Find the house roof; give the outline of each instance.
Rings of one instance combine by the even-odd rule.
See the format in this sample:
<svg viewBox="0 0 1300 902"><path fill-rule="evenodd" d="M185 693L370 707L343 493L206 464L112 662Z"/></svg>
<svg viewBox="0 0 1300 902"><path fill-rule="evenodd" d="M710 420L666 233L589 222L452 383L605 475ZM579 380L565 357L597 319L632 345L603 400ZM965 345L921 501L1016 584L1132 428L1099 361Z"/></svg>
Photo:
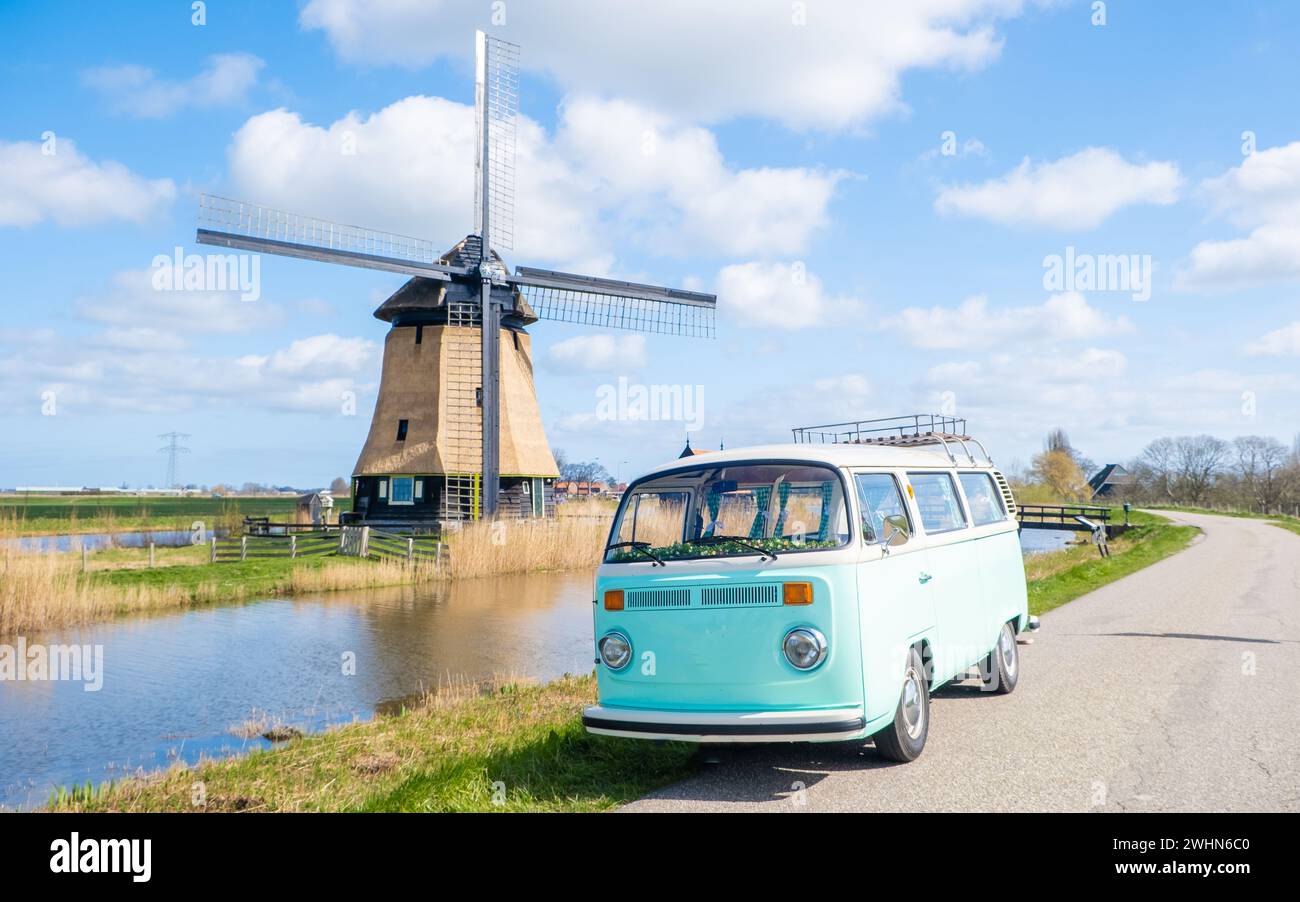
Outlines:
<svg viewBox="0 0 1300 902"><path fill-rule="evenodd" d="M1107 464L1087 482L1095 493L1105 485L1127 485L1132 484L1134 478L1121 464Z"/></svg>

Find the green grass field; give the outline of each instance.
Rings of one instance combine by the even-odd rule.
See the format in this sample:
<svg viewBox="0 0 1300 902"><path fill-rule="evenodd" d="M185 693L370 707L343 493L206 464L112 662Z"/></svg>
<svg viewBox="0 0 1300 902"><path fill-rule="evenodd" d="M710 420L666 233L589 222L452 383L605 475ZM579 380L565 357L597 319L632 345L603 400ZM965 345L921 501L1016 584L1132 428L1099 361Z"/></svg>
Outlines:
<svg viewBox="0 0 1300 902"><path fill-rule="evenodd" d="M1189 507L1168 507L1163 506L1152 509L1204 514L1261 520L1300 535L1300 517L1283 514L1263 514L1251 512L1222 511L1210 509Z"/></svg>
<svg viewBox="0 0 1300 902"><path fill-rule="evenodd" d="M1194 527L1176 525L1163 517L1134 510L1129 517L1134 527L1110 542L1111 556L1102 559L1093 545L1078 545L1062 551L1032 556L1025 561L1031 614L1042 614L1098 588L1139 570L1184 549L1200 531ZM1117 522L1122 522L1123 513L1114 515Z"/></svg>
<svg viewBox="0 0 1300 902"><path fill-rule="evenodd" d="M74 495L59 496L39 495L0 495L0 529L23 535L151 529L188 529L195 520L202 520L209 526L218 525L229 526L239 522L246 516L267 516L273 519L291 518L295 508L295 497L161 497ZM350 510L350 498L336 498L336 511Z"/></svg>

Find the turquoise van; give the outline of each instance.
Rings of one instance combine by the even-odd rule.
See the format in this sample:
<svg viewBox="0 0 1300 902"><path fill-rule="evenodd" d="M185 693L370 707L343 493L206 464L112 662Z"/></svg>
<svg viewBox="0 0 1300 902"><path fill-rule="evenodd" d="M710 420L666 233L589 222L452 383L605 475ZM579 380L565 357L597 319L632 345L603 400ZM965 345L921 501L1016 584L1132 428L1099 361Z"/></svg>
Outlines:
<svg viewBox="0 0 1300 902"><path fill-rule="evenodd" d="M908 762L921 754L929 731L929 693L977 666L988 690L1010 694L1019 679L1017 634L1038 624L1030 615L1013 498L1007 482L988 457L913 436L912 441L777 445L703 454L655 469L631 484L621 500L594 588L598 704L584 710L583 723L593 734L700 742L873 741L881 755Z"/></svg>

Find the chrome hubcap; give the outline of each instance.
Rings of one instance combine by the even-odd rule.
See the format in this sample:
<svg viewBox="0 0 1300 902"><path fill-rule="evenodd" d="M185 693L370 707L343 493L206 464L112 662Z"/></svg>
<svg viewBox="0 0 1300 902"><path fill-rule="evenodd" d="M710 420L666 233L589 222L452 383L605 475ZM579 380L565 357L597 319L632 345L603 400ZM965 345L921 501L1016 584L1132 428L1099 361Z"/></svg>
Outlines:
<svg viewBox="0 0 1300 902"><path fill-rule="evenodd" d="M902 710L905 727L910 738L915 739L919 737L923 729L925 713L924 708L924 687L921 682L920 675L914 667L909 667L905 679L902 697Z"/></svg>
<svg viewBox="0 0 1300 902"><path fill-rule="evenodd" d="M1008 676L1014 675L1017 664L1017 659L1014 635L1009 626L1004 626L1000 636L998 646L1004 669Z"/></svg>

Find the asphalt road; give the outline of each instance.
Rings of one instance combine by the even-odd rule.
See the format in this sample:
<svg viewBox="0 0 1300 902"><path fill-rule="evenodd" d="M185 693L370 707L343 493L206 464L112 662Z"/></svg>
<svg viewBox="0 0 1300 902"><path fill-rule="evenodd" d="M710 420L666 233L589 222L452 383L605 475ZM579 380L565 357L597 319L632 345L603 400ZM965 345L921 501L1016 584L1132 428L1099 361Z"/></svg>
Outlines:
<svg viewBox="0 0 1300 902"><path fill-rule="evenodd" d="M1046 614L1033 644L1021 647L1021 679L1009 697L982 693L977 679L943 689L933 697L927 747L919 760L902 766L881 761L869 745L812 745L752 746L723 751L720 763L704 765L698 774L626 807L633 811L1300 811L1300 536L1257 520L1177 513L1171 518L1201 527L1205 533L1187 550Z"/></svg>

